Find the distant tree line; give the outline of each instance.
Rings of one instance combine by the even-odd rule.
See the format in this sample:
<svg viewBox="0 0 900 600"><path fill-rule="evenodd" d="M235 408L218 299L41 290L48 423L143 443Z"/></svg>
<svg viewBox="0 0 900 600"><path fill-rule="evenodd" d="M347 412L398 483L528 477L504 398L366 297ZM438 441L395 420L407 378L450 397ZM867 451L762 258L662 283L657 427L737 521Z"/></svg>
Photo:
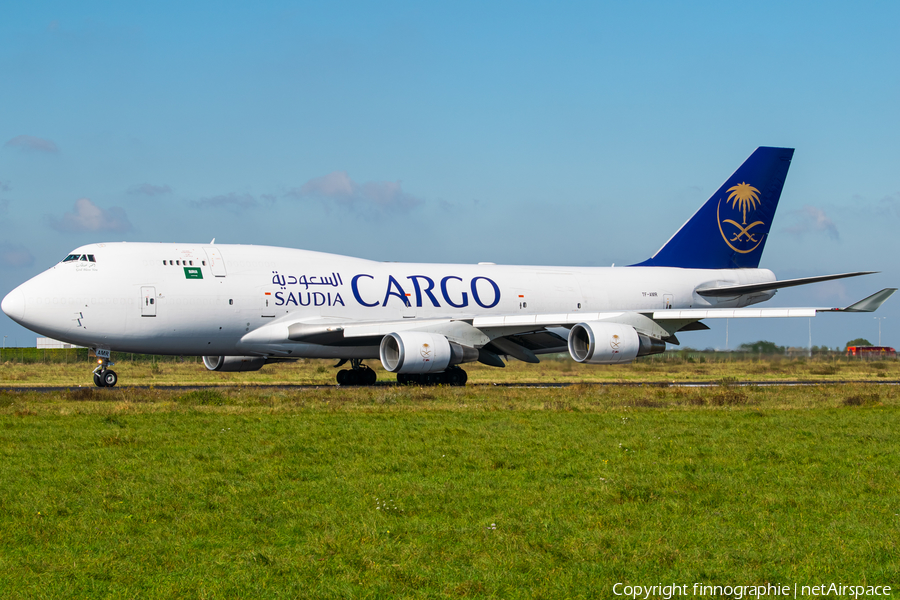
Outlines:
<svg viewBox="0 0 900 600"><path fill-rule="evenodd" d="M739 344L738 351L742 352L768 355L785 354L788 349L784 346L779 346L773 342L762 340L756 342ZM857 338L846 343L844 348L830 348L826 346L812 346L812 353L821 353L837 351L840 352L851 346L872 346L873 344L865 338Z"/></svg>
<svg viewBox="0 0 900 600"><path fill-rule="evenodd" d="M738 351L759 354L784 354L786 348L783 346L778 346L773 342L762 340L754 342L741 344L738 348Z"/></svg>

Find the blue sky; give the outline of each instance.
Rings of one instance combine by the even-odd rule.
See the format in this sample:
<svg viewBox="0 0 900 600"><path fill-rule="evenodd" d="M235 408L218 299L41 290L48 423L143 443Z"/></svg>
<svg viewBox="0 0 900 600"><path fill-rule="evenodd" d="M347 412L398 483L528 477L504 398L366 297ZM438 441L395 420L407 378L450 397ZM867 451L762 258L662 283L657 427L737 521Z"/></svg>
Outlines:
<svg viewBox="0 0 900 600"><path fill-rule="evenodd" d="M21 2L4 9L0 28L0 295L59 260L77 245L98 241L180 241L267 244L336 252L379 260L584 265L631 264L650 256L758 145L795 147L793 161L762 264L784 278L873 269L880 275L781 291L769 305L842 305L900 282L895 240L900 221L900 48L898 3L515 3L451 2L181 3ZM729 346L764 338L786 346L808 343L807 319L730 324ZM821 315L812 321L812 343L837 346L859 335L878 341L873 315ZM884 344L900 345L900 297L882 308ZM712 322L713 331L682 335L685 345L724 348L725 324ZM10 344L33 345L36 337L0 314L0 332Z"/></svg>

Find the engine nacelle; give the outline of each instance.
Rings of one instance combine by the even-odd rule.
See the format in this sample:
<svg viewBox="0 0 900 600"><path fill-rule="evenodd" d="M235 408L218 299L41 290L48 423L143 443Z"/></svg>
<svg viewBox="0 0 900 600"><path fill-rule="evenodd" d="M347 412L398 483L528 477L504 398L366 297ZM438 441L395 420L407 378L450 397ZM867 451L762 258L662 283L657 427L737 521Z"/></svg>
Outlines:
<svg viewBox="0 0 900 600"><path fill-rule="evenodd" d="M207 369L212 371L227 372L256 371L260 369L266 362L266 358L254 356L203 356L203 362Z"/></svg>
<svg viewBox="0 0 900 600"><path fill-rule="evenodd" d="M399 373L429 373L445 371L449 366L478 360L478 349L460 345L450 341L443 335L425 332L396 332L387 335L382 339L379 350L380 357L383 367L390 372Z"/></svg>
<svg viewBox="0 0 900 600"><path fill-rule="evenodd" d="M638 334L632 326L615 323L588 322L574 325L568 335L568 347L571 357L579 363L596 364L613 364L629 362L640 356L664 352L667 345L661 340Z"/></svg>

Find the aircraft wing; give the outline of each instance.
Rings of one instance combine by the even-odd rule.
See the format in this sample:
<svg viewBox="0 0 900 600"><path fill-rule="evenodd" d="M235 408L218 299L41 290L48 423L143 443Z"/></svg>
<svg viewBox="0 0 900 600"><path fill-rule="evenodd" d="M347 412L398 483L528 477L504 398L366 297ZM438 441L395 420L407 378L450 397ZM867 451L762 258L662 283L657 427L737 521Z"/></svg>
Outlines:
<svg viewBox="0 0 900 600"><path fill-rule="evenodd" d="M466 319L412 319L372 322L339 322L328 320L271 324L248 333L241 340L248 349L255 347L267 354L288 354L275 350L271 346L294 342L338 346L358 346L377 345L385 335L404 331L429 332L441 334L454 343L480 349L482 362L503 367L498 355L509 355L526 362L538 362L536 355L540 354L566 351L566 330L579 323L592 322L605 322L629 325L642 334L676 344L675 332L708 328L698 321L705 319L814 317L821 312L873 312L898 289L887 288L844 308L752 308L730 309L674 309L654 311L624 311L492 316Z"/></svg>

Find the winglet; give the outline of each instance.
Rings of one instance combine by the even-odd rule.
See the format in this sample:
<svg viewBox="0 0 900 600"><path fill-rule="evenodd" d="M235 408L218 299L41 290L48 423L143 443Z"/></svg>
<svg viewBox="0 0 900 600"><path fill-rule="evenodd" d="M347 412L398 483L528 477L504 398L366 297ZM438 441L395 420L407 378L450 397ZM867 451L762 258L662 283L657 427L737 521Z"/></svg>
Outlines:
<svg viewBox="0 0 900 600"><path fill-rule="evenodd" d="M835 308L829 310L839 312L874 312L892 295L897 291L897 288L886 288L866 298L844 308Z"/></svg>

